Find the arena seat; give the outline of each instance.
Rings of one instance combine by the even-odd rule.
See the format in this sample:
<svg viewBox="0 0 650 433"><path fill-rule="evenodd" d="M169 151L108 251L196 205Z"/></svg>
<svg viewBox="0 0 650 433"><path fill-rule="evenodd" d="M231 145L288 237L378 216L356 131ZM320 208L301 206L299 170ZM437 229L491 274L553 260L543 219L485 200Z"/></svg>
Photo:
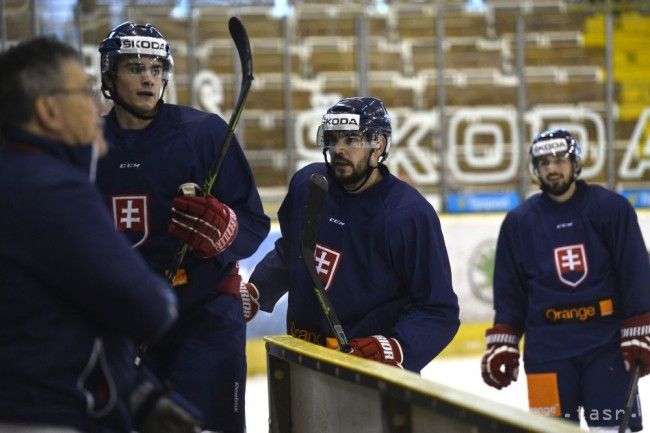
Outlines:
<svg viewBox="0 0 650 433"><path fill-rule="evenodd" d="M397 9L397 24L396 29L398 38L431 38L435 37L435 16L433 12L433 8L410 8L400 5Z"/></svg>
<svg viewBox="0 0 650 433"><path fill-rule="evenodd" d="M531 82L527 83L527 93L529 105L546 104L563 104L572 103L603 102L605 99L605 86L603 83L579 81L569 81L567 82Z"/></svg>
<svg viewBox="0 0 650 433"><path fill-rule="evenodd" d="M384 38L372 38L369 45L368 64L368 70L379 70L404 72L404 59L401 50L401 45L397 44L388 44Z"/></svg>
<svg viewBox="0 0 650 433"><path fill-rule="evenodd" d="M436 50L434 38L423 38L421 39L409 38L411 49L411 59L414 73L424 69L435 69L435 54Z"/></svg>
<svg viewBox="0 0 650 433"><path fill-rule="evenodd" d="M534 66L537 65L604 65L604 50L596 47L551 47L527 46L525 50L525 59L526 65Z"/></svg>
<svg viewBox="0 0 650 433"><path fill-rule="evenodd" d="M32 21L31 0L5 0L4 4L5 10L6 34L8 40L19 40L27 38L32 35Z"/></svg>
<svg viewBox="0 0 650 433"><path fill-rule="evenodd" d="M453 12L444 14L444 31L445 37L465 37L470 36L479 37L483 37L487 36L487 15L484 13Z"/></svg>
<svg viewBox="0 0 650 433"><path fill-rule="evenodd" d="M490 84L473 84L465 86L445 85L446 104L453 106L509 105L516 105L516 87L510 86L497 86ZM427 104L429 107L433 106L437 103L435 98L436 92L436 88L432 87L426 92Z"/></svg>
<svg viewBox="0 0 650 433"><path fill-rule="evenodd" d="M80 22L81 24L83 42L87 44L99 44L105 37L111 29L111 18L108 6L104 5L95 5L92 11L86 13L82 13Z"/></svg>
<svg viewBox="0 0 650 433"><path fill-rule="evenodd" d="M294 12L295 28L295 34L298 39L315 36L348 37L356 36L356 16L363 11L363 5L356 6L353 4L346 4L341 7L334 4L326 5L313 5L301 4L295 6Z"/></svg>
<svg viewBox="0 0 650 433"><path fill-rule="evenodd" d="M530 7L525 10L524 16L526 32L570 31L583 31L586 16L586 12L563 10L556 6L541 6L535 7L535 3L531 2ZM511 8L496 8L494 11L494 31L497 36L516 32L516 23L519 12L518 8L513 7Z"/></svg>
<svg viewBox="0 0 650 433"><path fill-rule="evenodd" d="M307 75L316 75L322 72L335 71L356 71L356 61L355 42L351 39L349 44L339 44L340 40L332 39L331 43L313 44L311 48L311 54L309 63L310 70Z"/></svg>
<svg viewBox="0 0 650 433"><path fill-rule="evenodd" d="M187 40L188 36L188 21L184 19L177 19L170 16L172 8L171 6L137 4L127 6L126 10L127 18L132 21L139 23L151 23L169 40Z"/></svg>
<svg viewBox="0 0 650 433"><path fill-rule="evenodd" d="M207 8L201 8L201 13L198 20L197 33L197 40L200 42L211 39L229 39L230 35L227 24L229 16L224 8L222 8L217 11Z"/></svg>

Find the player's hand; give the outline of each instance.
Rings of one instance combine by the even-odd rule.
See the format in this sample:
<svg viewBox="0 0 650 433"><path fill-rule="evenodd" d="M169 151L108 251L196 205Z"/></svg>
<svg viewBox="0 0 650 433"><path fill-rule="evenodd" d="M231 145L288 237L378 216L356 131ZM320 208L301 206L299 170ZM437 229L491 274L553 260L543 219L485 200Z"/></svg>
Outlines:
<svg viewBox="0 0 650 433"><path fill-rule="evenodd" d="M179 196L172 201L172 212L171 219L168 229L169 233L187 243L193 251L202 257L206 258L218 255L231 245L237 235L238 229L237 217L233 210L212 196Z"/></svg>
<svg viewBox="0 0 650 433"><path fill-rule="evenodd" d="M360 357L377 361L386 364L403 368L402 364L403 360L403 354L400 343L394 338L387 337L380 335L353 339L350 342L351 351L350 354Z"/></svg>
<svg viewBox="0 0 650 433"><path fill-rule="evenodd" d="M627 371L629 371L638 364L642 365L641 375L644 376L650 373L650 312L645 314L634 316L625 320L623 323L621 331L621 354Z"/></svg>
<svg viewBox="0 0 650 433"><path fill-rule="evenodd" d="M259 291L253 283L244 283L242 280L240 287L240 297L242 304L243 311L246 322L248 322L254 318L259 310L260 307L259 302Z"/></svg>
<svg viewBox="0 0 650 433"><path fill-rule="evenodd" d="M481 366L482 378L487 385L500 389L511 384L511 382L517 380L519 364L519 354L518 345L522 332L509 325L495 324L495 326L486 331L486 337L487 347L481 361Z"/></svg>
<svg viewBox="0 0 650 433"><path fill-rule="evenodd" d="M176 393L169 393L162 396L157 400L153 409L144 419L138 428L138 433L198 433L202 431L200 424L192 412L188 410L188 406L189 402Z"/></svg>
<svg viewBox="0 0 650 433"><path fill-rule="evenodd" d="M131 408L135 429L140 433L201 433L201 422L202 414L200 410L179 394L165 387L155 375L146 369L141 371L137 384L130 397Z"/></svg>
<svg viewBox="0 0 650 433"><path fill-rule="evenodd" d="M218 286L216 290L220 293L229 294L239 299L242 304L243 314L247 323L254 318L259 309L259 292L253 283L244 283L242 278L239 273L239 267L237 263L231 270L230 272Z"/></svg>

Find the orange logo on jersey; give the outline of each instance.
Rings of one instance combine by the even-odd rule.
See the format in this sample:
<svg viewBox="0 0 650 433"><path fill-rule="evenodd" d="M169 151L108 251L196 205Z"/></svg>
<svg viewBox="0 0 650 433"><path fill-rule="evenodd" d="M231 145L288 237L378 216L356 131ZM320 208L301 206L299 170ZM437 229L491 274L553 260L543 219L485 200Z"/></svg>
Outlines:
<svg viewBox="0 0 650 433"><path fill-rule="evenodd" d="M588 266L585 252L583 244L561 247L554 249L554 255L557 274L561 282L574 288L585 279L588 273Z"/></svg>
<svg viewBox="0 0 650 433"><path fill-rule="evenodd" d="M328 290L333 280L339 264L341 254L338 252L318 244L316 244L314 255L316 270L323 285L325 290Z"/></svg>
<svg viewBox="0 0 650 433"><path fill-rule="evenodd" d="M149 232L147 196L143 195L139 196L132 195L128 196L112 196L112 206L114 222L118 231L124 232L132 243L132 247L137 247L147 239Z"/></svg>

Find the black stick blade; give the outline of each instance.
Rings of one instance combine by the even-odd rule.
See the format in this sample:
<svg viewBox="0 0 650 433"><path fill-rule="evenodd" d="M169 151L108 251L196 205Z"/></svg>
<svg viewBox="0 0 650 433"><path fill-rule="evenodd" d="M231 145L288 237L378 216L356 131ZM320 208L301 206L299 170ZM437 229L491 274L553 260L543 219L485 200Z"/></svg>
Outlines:
<svg viewBox="0 0 650 433"><path fill-rule="evenodd" d="M322 175L318 173L314 173L310 177L303 229L302 234L302 246L309 249L313 252L315 247L316 239L319 229L323 210L326 200L328 189L328 183L326 178Z"/></svg>
<svg viewBox="0 0 650 433"><path fill-rule="evenodd" d="M236 46L239 55L242 68L242 75L244 78L249 77L252 81L253 77L252 55L248 35L241 21L236 17L230 17L228 25L231 36Z"/></svg>

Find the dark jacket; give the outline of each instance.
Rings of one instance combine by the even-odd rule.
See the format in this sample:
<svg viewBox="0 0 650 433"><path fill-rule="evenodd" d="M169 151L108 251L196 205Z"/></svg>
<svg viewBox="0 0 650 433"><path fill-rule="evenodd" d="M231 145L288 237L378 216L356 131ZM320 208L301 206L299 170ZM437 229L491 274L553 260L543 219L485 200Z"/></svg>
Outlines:
<svg viewBox="0 0 650 433"><path fill-rule="evenodd" d="M68 426L91 432L128 432L131 428L128 401L135 374L134 366L135 344L156 338L170 326L176 315L176 299L165 281L150 271L144 262L121 235L117 234L102 199L81 164L87 159L88 148L75 148L20 132L7 134L0 148L0 181L3 191L0 195L0 421L39 423Z"/></svg>

